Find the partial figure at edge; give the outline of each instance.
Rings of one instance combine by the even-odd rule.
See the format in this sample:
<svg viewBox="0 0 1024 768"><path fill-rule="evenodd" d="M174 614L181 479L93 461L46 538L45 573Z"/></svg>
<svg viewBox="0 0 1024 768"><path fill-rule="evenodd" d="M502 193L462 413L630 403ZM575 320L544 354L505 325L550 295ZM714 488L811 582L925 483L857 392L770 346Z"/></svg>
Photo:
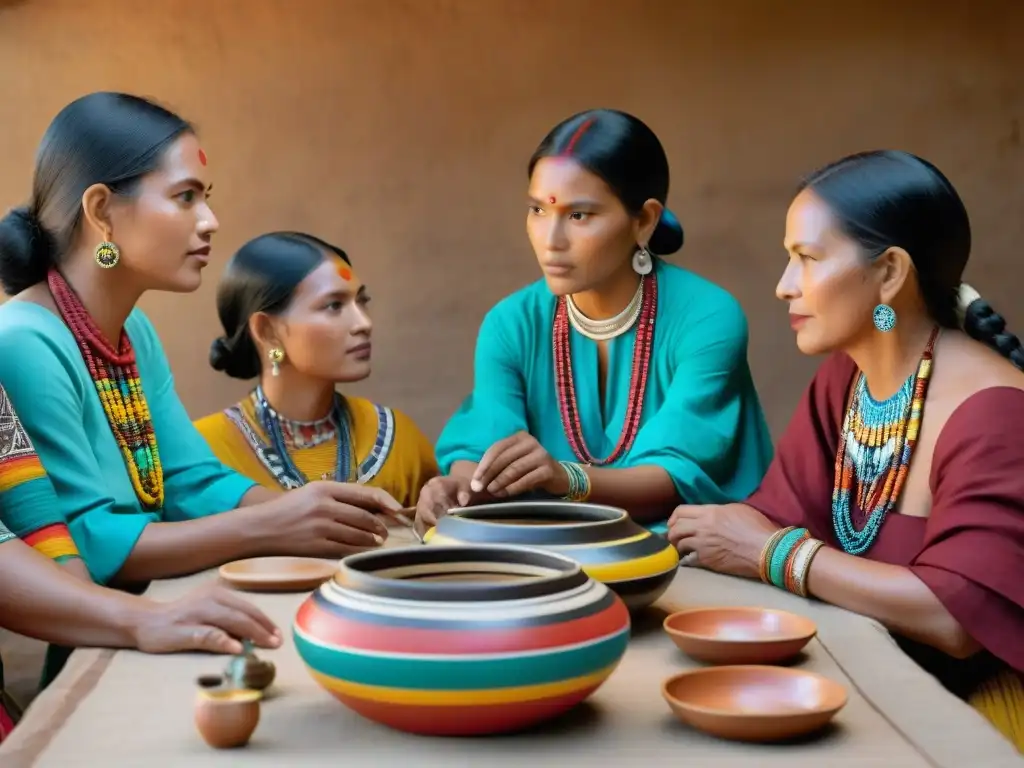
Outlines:
<svg viewBox="0 0 1024 768"><path fill-rule="evenodd" d="M202 588L176 601L160 603L93 584L62 518L52 485L4 389L0 385L0 584L17 584L17 588L0 590L0 627L43 641L78 646L127 647L153 653L194 650L235 655L243 650L238 638L250 639L262 647L275 648L281 644L281 633L261 611L224 588ZM0 743L9 735L25 710L4 689L4 668L0 658Z"/></svg>

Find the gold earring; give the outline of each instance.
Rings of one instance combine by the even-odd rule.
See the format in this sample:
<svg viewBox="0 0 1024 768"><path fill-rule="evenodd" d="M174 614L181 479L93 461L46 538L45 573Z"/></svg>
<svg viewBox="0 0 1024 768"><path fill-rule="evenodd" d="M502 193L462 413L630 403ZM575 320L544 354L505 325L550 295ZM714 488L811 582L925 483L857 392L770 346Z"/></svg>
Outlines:
<svg viewBox="0 0 1024 768"><path fill-rule="evenodd" d="M105 240L96 247L94 257L97 264L102 268L107 269L115 267L119 263L120 253L118 246L112 242Z"/></svg>
<svg viewBox="0 0 1024 768"><path fill-rule="evenodd" d="M268 351L268 357L271 363L271 375L275 377L280 376L280 365L283 361L285 356L283 350L277 346Z"/></svg>

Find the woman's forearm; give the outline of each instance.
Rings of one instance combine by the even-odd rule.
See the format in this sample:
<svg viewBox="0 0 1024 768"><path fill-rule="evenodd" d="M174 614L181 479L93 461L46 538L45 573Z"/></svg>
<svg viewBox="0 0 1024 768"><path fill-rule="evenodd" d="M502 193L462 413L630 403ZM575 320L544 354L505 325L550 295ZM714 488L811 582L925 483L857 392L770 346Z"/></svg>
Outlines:
<svg viewBox="0 0 1024 768"><path fill-rule="evenodd" d="M62 569L76 577L91 583L92 579L85 562L79 557L75 557L64 561L59 564Z"/></svg>
<svg viewBox="0 0 1024 768"><path fill-rule="evenodd" d="M75 575L34 550L19 539L12 539L0 545L0 626L16 633L64 646L134 647L135 641L134 632L146 607L146 600L96 585Z"/></svg>
<svg viewBox="0 0 1024 768"><path fill-rule="evenodd" d="M670 476L659 466L647 465L624 469L595 467L582 467L588 476L591 486L588 502L618 507L628 510L632 518L642 524L666 518L680 501L675 486ZM478 464L469 461L458 461L453 464L449 473L470 480L473 476ZM556 496L565 496L569 490L568 476L563 472L544 490ZM484 491L480 495L488 496Z"/></svg>
<svg viewBox="0 0 1024 768"><path fill-rule="evenodd" d="M239 507L251 507L271 501L281 495L285 491L279 490L275 490L258 485L254 485L243 496L239 503Z"/></svg>
<svg viewBox="0 0 1024 768"><path fill-rule="evenodd" d="M935 595L910 569L853 556L832 548L822 547L814 558L807 576L807 586L809 593L826 602L875 619L892 632L933 647L953 657L964 658L978 651L980 647L943 605Z"/></svg>
<svg viewBox="0 0 1024 768"><path fill-rule="evenodd" d="M468 481L471 480L479 463L477 462L463 460L453 462L448 475L462 478Z"/></svg>
<svg viewBox="0 0 1024 768"><path fill-rule="evenodd" d="M265 503L190 520L167 523L151 523L146 526L124 564L111 583L118 586L188 575L219 566L230 561L263 555L272 548L273 532L264 522L271 517Z"/></svg>
<svg viewBox="0 0 1024 768"><path fill-rule="evenodd" d="M666 471L658 466L648 465L622 469L597 467L582 467L590 479L591 487L588 501L626 509L635 521L642 524L654 522L667 517L680 502L674 483ZM569 490L567 485L563 494Z"/></svg>

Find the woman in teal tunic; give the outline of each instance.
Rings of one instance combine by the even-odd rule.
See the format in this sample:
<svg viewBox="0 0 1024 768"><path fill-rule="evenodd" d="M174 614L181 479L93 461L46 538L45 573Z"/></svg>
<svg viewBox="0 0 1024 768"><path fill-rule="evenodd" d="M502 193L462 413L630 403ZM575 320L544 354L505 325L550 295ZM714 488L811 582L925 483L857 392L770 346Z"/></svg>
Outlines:
<svg viewBox="0 0 1024 768"><path fill-rule="evenodd" d="M668 158L655 134L637 118L617 111L594 110L572 116L544 138L529 164L527 231L545 278L501 300L484 318L477 341L473 391L446 425L435 448L443 475L426 485L417 510L420 526L431 526L449 508L530 493L620 506L653 530L664 530L664 521L679 500L741 500L757 487L772 457L771 439L746 360L748 333L746 318L737 301L721 287L658 257L679 251L684 236L679 222L665 206L669 184Z"/></svg>

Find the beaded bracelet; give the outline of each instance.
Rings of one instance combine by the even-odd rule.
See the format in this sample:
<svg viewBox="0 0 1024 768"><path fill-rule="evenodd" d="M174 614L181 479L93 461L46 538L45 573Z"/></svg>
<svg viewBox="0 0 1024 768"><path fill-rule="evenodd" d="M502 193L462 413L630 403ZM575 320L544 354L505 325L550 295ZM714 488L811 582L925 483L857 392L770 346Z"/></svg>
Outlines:
<svg viewBox="0 0 1024 768"><path fill-rule="evenodd" d="M568 480L569 489L563 499L574 502L582 502L588 500L591 490L591 486L589 477L580 465L572 462L560 461L559 463L566 472Z"/></svg>
<svg viewBox="0 0 1024 768"><path fill-rule="evenodd" d="M778 530L770 536L762 549L759 560L759 575L761 580L766 583L771 583L769 575L769 567L772 555L780 539L791 531L795 530L795 526L790 526Z"/></svg>
<svg viewBox="0 0 1024 768"><path fill-rule="evenodd" d="M787 567L790 563L794 552L801 542L810 535L805 528L793 528L780 539L771 554L768 566L770 583L782 589L786 589L786 580Z"/></svg>
<svg viewBox="0 0 1024 768"><path fill-rule="evenodd" d="M794 567L796 563L798 554L809 539L809 535L800 539L795 545L791 547L786 557L781 570L781 582L780 586L790 592L796 593L796 586L794 580L795 576Z"/></svg>
<svg viewBox="0 0 1024 768"><path fill-rule="evenodd" d="M786 588L790 591L803 597L808 597L807 578L812 560L824 544L823 541L811 538L806 538L796 548L786 575Z"/></svg>

